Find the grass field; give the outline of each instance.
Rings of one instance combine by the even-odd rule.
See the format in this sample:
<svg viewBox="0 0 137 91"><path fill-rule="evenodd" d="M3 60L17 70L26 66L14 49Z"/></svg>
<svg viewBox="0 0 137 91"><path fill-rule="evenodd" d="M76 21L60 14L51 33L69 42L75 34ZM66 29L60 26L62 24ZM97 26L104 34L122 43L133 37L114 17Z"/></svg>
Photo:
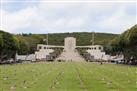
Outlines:
<svg viewBox="0 0 137 91"><path fill-rule="evenodd" d="M76 63L70 62L58 63L54 62L56 63L41 63L23 64L5 65L1 65L0 68L1 73L0 74L0 91L137 91L137 67L120 65L108 64L98 65L100 64L94 63Z"/></svg>

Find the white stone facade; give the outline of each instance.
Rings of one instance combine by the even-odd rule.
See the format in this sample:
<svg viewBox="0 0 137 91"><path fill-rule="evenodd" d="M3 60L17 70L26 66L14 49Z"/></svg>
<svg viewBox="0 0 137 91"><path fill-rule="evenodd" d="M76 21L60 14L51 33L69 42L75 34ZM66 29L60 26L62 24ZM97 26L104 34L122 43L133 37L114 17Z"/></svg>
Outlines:
<svg viewBox="0 0 137 91"><path fill-rule="evenodd" d="M36 61L36 57L35 54L24 55L20 55L16 54L16 60L21 60L32 61Z"/></svg>
<svg viewBox="0 0 137 91"><path fill-rule="evenodd" d="M86 51L91 54L91 56L95 57L93 58L96 59L103 59L104 55L105 57L105 52L103 52L103 46L99 45L94 45L90 47L91 48Z"/></svg>
<svg viewBox="0 0 137 91"><path fill-rule="evenodd" d="M46 56L49 55L51 55L49 54L55 51L52 49L38 49L40 50L35 52L36 58L36 59L43 60L41 59L46 59Z"/></svg>
<svg viewBox="0 0 137 91"><path fill-rule="evenodd" d="M37 47L37 51L42 50L50 49L55 48L64 48L64 46L62 46L50 45L38 44Z"/></svg>

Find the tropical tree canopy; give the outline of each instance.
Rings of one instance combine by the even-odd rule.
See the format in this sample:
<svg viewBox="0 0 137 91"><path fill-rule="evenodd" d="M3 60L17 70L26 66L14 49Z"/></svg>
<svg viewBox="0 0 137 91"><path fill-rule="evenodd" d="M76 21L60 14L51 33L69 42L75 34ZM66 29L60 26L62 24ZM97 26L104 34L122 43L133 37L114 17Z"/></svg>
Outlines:
<svg viewBox="0 0 137 91"><path fill-rule="evenodd" d="M114 38L111 42L112 50L112 52L116 53L117 52L122 52L124 54L125 58L125 59L130 60L132 58L137 59L137 25L136 25L132 27L123 33L118 37Z"/></svg>
<svg viewBox="0 0 137 91"><path fill-rule="evenodd" d="M0 62L5 59L9 59L10 58L15 56L13 55L15 55L18 48L19 47L17 38L6 32L0 30Z"/></svg>

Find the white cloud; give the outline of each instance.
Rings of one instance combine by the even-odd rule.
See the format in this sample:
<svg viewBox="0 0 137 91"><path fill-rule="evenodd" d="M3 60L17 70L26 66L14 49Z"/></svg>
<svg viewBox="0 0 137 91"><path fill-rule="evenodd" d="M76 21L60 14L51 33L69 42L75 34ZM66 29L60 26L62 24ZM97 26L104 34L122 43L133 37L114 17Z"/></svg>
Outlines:
<svg viewBox="0 0 137 91"><path fill-rule="evenodd" d="M27 27L31 25L31 20L33 20L35 15L36 15L36 12L31 8L27 8L25 9L24 9L18 12L10 13L5 11L4 10L2 14L3 18L2 16L3 20L3 25L2 28L3 26L5 31L6 30L10 32L15 32L22 28L23 28Z"/></svg>
<svg viewBox="0 0 137 91"><path fill-rule="evenodd" d="M130 15L126 14L125 9L125 7L123 7L120 9L111 16L107 18L106 18L98 23L99 27L105 29L107 29L109 33L110 30L110 32L113 31L116 33L121 33L131 27L136 24L136 19L134 15Z"/></svg>
<svg viewBox="0 0 137 91"><path fill-rule="evenodd" d="M124 11L125 9L120 7L122 6L127 7L129 6L126 4L108 3L62 3L64 2L58 3L44 2L40 2L36 5L34 6L30 6L32 5L23 8L17 11L12 12L10 11L2 10L3 20L3 26L2 26L4 30L13 33L20 32L20 30L30 28L28 29L33 29L28 31L31 31L37 33L45 32L45 30L51 32L63 32L82 31L83 28L86 28L92 26L90 25L98 27L96 29L99 27L106 30L104 30L104 32L109 32L107 30L111 30L111 32L120 32L118 33L122 32L119 30L123 30L128 27L134 24L135 18L135 16L127 15L129 14ZM29 30L24 30L24 32L27 31Z"/></svg>

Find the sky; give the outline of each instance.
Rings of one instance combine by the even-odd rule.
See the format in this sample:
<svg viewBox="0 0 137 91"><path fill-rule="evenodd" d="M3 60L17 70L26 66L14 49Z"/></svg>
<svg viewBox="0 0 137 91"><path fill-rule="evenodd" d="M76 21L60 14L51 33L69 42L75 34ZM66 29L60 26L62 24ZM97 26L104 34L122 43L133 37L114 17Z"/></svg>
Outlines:
<svg viewBox="0 0 137 91"><path fill-rule="evenodd" d="M11 33L40 33L38 34L45 33L53 33L74 32L99 32L112 33L119 34L130 28L134 25L137 24L137 20L136 16L137 9L136 11L137 5L136 7L137 1L135 0L83 0L32 0L0 0L0 29Z"/></svg>

